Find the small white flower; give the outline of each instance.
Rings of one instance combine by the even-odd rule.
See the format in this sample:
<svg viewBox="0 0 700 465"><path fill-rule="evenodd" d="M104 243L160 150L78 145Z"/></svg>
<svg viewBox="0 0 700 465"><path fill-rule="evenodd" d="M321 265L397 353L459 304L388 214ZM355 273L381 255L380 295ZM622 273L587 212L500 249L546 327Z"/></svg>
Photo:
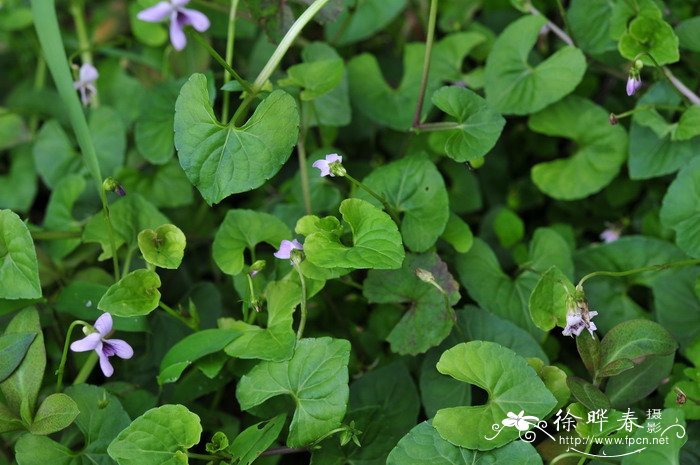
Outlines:
<svg viewBox="0 0 700 465"><path fill-rule="evenodd" d="M312 165L313 167L318 169L321 171L320 176L323 177L328 176L335 177L335 174L331 170L331 163L337 163L342 164L342 157L337 154L329 154L323 159L315 161Z"/></svg>
<svg viewBox="0 0 700 465"><path fill-rule="evenodd" d="M621 230L613 228L608 228L601 232L599 236L601 240L605 243L610 243L615 241L619 239L621 235Z"/></svg>
<svg viewBox="0 0 700 465"><path fill-rule="evenodd" d="M567 314L567 324L562 334L566 336L573 336L571 335L579 336L584 329L588 330L592 336L597 329L596 325L591 319L599 313L595 311L589 311L587 321L584 319L583 314L579 311L575 311Z"/></svg>
<svg viewBox="0 0 700 465"><path fill-rule="evenodd" d="M96 68L91 63L85 63L80 67L79 74L79 79L73 83L74 88L79 91L83 105L87 106L97 91L94 83L98 79L99 74Z"/></svg>

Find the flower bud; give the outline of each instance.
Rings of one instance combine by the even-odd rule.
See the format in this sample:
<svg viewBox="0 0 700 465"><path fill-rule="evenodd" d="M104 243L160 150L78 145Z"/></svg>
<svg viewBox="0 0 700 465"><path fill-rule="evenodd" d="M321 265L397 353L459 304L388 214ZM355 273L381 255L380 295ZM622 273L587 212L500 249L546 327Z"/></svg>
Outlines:
<svg viewBox="0 0 700 465"><path fill-rule="evenodd" d="M634 63L634 68L638 71L640 71L643 67L643 63L641 60L637 59Z"/></svg>
<svg viewBox="0 0 700 465"><path fill-rule="evenodd" d="M118 181L111 177L107 177L103 182L102 187L105 192L113 192L120 197L127 195L125 189L120 185Z"/></svg>
<svg viewBox="0 0 700 465"><path fill-rule="evenodd" d="M614 125L613 126L618 124L618 120L615 114L614 113L610 113L609 117L609 121L610 125Z"/></svg>
<svg viewBox="0 0 700 465"><path fill-rule="evenodd" d="M329 164L330 173L331 172L334 176L343 177L348 173L344 167L341 162L333 162Z"/></svg>
<svg viewBox="0 0 700 465"><path fill-rule="evenodd" d="M299 265L303 260L304 258L304 254L302 250L298 249L292 249L290 253L290 260L293 266Z"/></svg>
<svg viewBox="0 0 700 465"><path fill-rule="evenodd" d="M265 268L266 264L266 260L256 260L250 267L248 272L251 277L253 277L256 275Z"/></svg>

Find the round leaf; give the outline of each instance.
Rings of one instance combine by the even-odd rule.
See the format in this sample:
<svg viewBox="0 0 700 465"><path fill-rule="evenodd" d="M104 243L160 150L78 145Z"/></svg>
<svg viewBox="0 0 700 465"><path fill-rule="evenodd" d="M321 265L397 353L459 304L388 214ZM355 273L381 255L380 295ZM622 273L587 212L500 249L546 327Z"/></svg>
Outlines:
<svg viewBox="0 0 700 465"><path fill-rule="evenodd" d="M156 308L159 304L161 295L158 289L161 284L158 274L153 271L144 269L140 269L130 273L109 288L98 304L98 309L110 313L114 316L130 317L148 314Z"/></svg>
<svg viewBox="0 0 700 465"><path fill-rule="evenodd" d="M642 53L649 53L660 66L679 61L679 41L671 26L662 19L654 14L646 12L640 15L629 23L627 31L620 39L618 46L621 55L628 60L641 59L646 65L657 65Z"/></svg>
<svg viewBox="0 0 700 465"><path fill-rule="evenodd" d="M536 66L531 66L528 61L530 50L536 42L540 31L547 21L542 16L525 16L509 25L496 40L485 67L485 90L487 102L500 113L521 115L537 111L571 93L582 80L586 67L585 59L583 53L575 47L565 46Z"/></svg>
<svg viewBox="0 0 700 465"><path fill-rule="evenodd" d="M148 229L141 231L138 236L138 245L146 261L158 267L170 269L177 269L182 261L186 244L186 238L183 232L177 227L171 224L160 225L156 230Z"/></svg>
<svg viewBox="0 0 700 465"><path fill-rule="evenodd" d="M230 195L255 189L276 174L289 157L298 135L299 117L295 101L292 97L280 90L274 91L258 106L250 119L242 127L235 127L232 123L223 125L216 119L210 101L206 77L202 74L195 74L182 86L175 108L175 144L180 162L188 178L210 205L219 202Z"/></svg>
<svg viewBox="0 0 700 465"><path fill-rule="evenodd" d="M626 159L627 152L626 133L620 125L612 126L607 122L607 111L588 100L577 96L571 96L530 117L529 126L533 131L552 136L567 137L576 143L576 151L570 158L537 164L532 169L532 179L539 189L546 194L558 200L572 200L584 198L603 189L617 176Z"/></svg>
<svg viewBox="0 0 700 465"><path fill-rule="evenodd" d="M489 450L505 445L518 437L519 431L515 428L504 427L496 437L490 440L486 439L494 436L493 424L501 425L501 421L507 418L507 413L525 411L526 415L542 418L550 412L557 402L533 369L524 359L511 350L495 343L482 341L473 341L460 344L443 353L437 365L438 371L454 378L480 387L488 392L489 396L486 405L454 407L439 410L433 421L433 425L443 438L456 445L470 449Z"/></svg>

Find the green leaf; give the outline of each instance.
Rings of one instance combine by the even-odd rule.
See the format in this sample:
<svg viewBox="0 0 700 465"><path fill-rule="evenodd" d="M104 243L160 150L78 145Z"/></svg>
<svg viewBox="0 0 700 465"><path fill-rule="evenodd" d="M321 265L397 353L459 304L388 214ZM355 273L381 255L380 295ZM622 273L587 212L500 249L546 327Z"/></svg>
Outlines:
<svg viewBox="0 0 700 465"><path fill-rule="evenodd" d="M683 20L676 27L675 32L679 39L680 46L688 50L696 52L700 52L700 38L697 34L698 27L700 27L700 16L695 16L695 17Z"/></svg>
<svg viewBox="0 0 700 465"><path fill-rule="evenodd" d="M144 4L141 2L136 2L129 5L129 21L132 33L137 40L142 43L151 47L157 47L162 45L168 40L168 33L163 24L146 22L137 18L137 14L146 7L152 6L155 4Z"/></svg>
<svg viewBox="0 0 700 465"><path fill-rule="evenodd" d="M9 210L0 210L0 281L2 285L0 289L0 298L9 299L31 299L41 297L42 293L39 280L38 265L33 241L27 227L17 214Z"/></svg>
<svg viewBox="0 0 700 465"><path fill-rule="evenodd" d="M525 225L522 219L514 212L507 208L499 208L493 220L493 228L501 246L508 248L513 247L523 239L525 232Z"/></svg>
<svg viewBox="0 0 700 465"><path fill-rule="evenodd" d="M617 272L663 263L671 262L688 258L676 246L664 241L646 236L626 236L608 244L596 244L578 250L575 255L577 273L582 276L592 272L601 270ZM594 318L598 329L604 333L617 324L637 318L648 318L648 312L629 295L634 286L657 287L655 282L676 270L662 270L619 277L599 276L586 282L585 290L590 310L604 309Z"/></svg>
<svg viewBox="0 0 700 465"><path fill-rule="evenodd" d="M498 464L541 465L543 461L533 446L525 441L516 441L494 450L485 452L461 448L445 440L429 422L423 422L413 428L394 448L388 458L387 465L473 465Z"/></svg>
<svg viewBox="0 0 700 465"><path fill-rule="evenodd" d="M2 151L23 143L29 140L28 130L22 118L17 114L9 111L5 108L0 107L0 114L2 114L2 118L0 118L0 151Z"/></svg>
<svg viewBox="0 0 700 465"><path fill-rule="evenodd" d="M428 418L433 418L440 409L471 404L471 386L455 379L447 377L438 372L435 367L443 351L443 347L450 347L446 342L439 347L429 350L424 357L422 362L419 380L420 384L421 400ZM459 312L463 314L466 312Z"/></svg>
<svg viewBox="0 0 700 465"><path fill-rule="evenodd" d="M606 410L610 408L610 401L606 395L597 387L590 383L578 377L571 376L567 378L566 383L570 389L573 396L583 405L590 410L595 410L602 409Z"/></svg>
<svg viewBox="0 0 700 465"><path fill-rule="evenodd" d="M281 241L292 237L289 229L284 223L274 216L266 213L249 210L229 210L216 233L213 244L213 258L221 270L230 275L236 275L243 271L244 265L244 252L248 249L254 250L259 243L266 243L275 248L279 247Z"/></svg>
<svg viewBox="0 0 700 465"><path fill-rule="evenodd" d="M541 359L529 359L528 362L536 371L538 375L550 392L555 396L557 403L553 410L560 409L570 402L571 392L567 384L567 373L558 367L551 365L546 365Z"/></svg>
<svg viewBox="0 0 700 465"><path fill-rule="evenodd" d="M609 184L618 174L625 161L627 148L625 130L619 125L613 126L605 122L608 116L606 110L586 99L576 96L571 96L530 117L528 124L533 131L547 135L565 137L574 141L576 145L576 151L570 158L541 163L532 167L532 179L541 191L555 199L564 200L581 199L599 191Z"/></svg>
<svg viewBox="0 0 700 465"><path fill-rule="evenodd" d="M666 328L684 350L700 337L700 303L695 288L700 271L696 266L691 268L680 269L664 273L652 282L656 321Z"/></svg>
<svg viewBox="0 0 700 465"><path fill-rule="evenodd" d="M101 172L103 176L114 176L118 168L124 164L127 140L126 128L119 114L114 110L105 106L101 106L92 110L89 115L89 126Z"/></svg>
<svg viewBox="0 0 700 465"><path fill-rule="evenodd" d="M20 364L24 358L31 344L34 340L37 334L32 332L19 332L6 334L0 337L0 383L8 378Z"/></svg>
<svg viewBox="0 0 700 465"><path fill-rule="evenodd" d="M698 194L700 186L700 159L694 158L681 170L676 178L670 185L664 198L660 214L660 218L663 225L673 229L676 233L676 243L684 252L693 257L700 257L700 214L697 210Z"/></svg>
<svg viewBox="0 0 700 465"><path fill-rule="evenodd" d="M225 329L206 329L187 336L179 341L169 349L163 358L160 364L160 372L158 376L158 380L159 384L173 383L177 381L186 368L199 359L207 355L221 351L234 339L240 335L237 331Z"/></svg>
<svg viewBox="0 0 700 465"><path fill-rule="evenodd" d="M623 322L611 329L605 336L601 342L601 368L598 376L612 376L620 373L637 365L647 357L653 355L667 355L673 353L677 347L677 343L665 329L657 323L642 319Z"/></svg>
<svg viewBox="0 0 700 465"><path fill-rule="evenodd" d="M369 188L383 196L389 204L401 217L401 231L405 245L415 252L424 252L433 246L444 230L449 218L448 196L442 176L435 166L425 155L413 155L374 169L363 181ZM381 208L381 203L363 190L358 190L356 196Z"/></svg>
<svg viewBox="0 0 700 465"><path fill-rule="evenodd" d="M552 266L557 266L567 277L574 273L569 247L564 239L553 230L543 228L536 231L530 244L528 268L536 271L524 270L512 278L504 272L495 254L483 240L477 238L469 252L458 256L455 263L460 280L474 300L483 308L516 324L527 331L537 339L543 335L531 319L529 308L529 298L539 279L537 272L544 272Z"/></svg>
<svg viewBox="0 0 700 465"><path fill-rule="evenodd" d="M68 231L80 233L81 229L81 221L76 220L73 216L73 211L75 204L85 189L86 183L82 175L75 174L67 176L56 183L51 195L44 219L43 225L46 230L53 231ZM43 246L54 261L60 261L81 244L80 238L62 240L46 241Z"/></svg>
<svg viewBox="0 0 700 465"><path fill-rule="evenodd" d="M631 179L646 179L672 173L686 165L694 156L700 148L700 138L695 138L688 140L678 140L676 135L680 125L673 121L669 121L657 111L646 107L653 105L678 106L681 100L673 87L662 81L654 85L638 101L632 121L629 137L629 170ZM680 132L682 137L685 130L681 128Z"/></svg>
<svg viewBox="0 0 700 465"><path fill-rule="evenodd" d="M313 100L327 94L341 83L345 72L344 61L339 57L334 59L322 60L303 63L291 66L287 70L288 77L279 81L278 84L282 86L295 86L303 89L300 93L300 99L303 101Z"/></svg>
<svg viewBox="0 0 700 465"><path fill-rule="evenodd" d="M26 422L30 421L26 416L34 413L38 394L42 384L46 363L46 354L44 344L44 339L37 310L33 308L27 308L18 313L9 323L5 331L4 335L34 333L36 335L21 363L8 378L0 384L1 389L7 405L11 411Z"/></svg>
<svg viewBox="0 0 700 465"><path fill-rule="evenodd" d="M158 274L153 271L145 269L140 269L129 273L119 281L111 286L99 302L97 307L102 311L110 313L114 316L130 317L143 315L147 315L157 307L160 301L161 294L158 290L161 284Z"/></svg>
<svg viewBox="0 0 700 465"><path fill-rule="evenodd" d="M454 378L480 387L488 392L489 396L486 405L453 407L439 410L433 420L433 424L442 437L454 444L472 449L489 450L505 445L518 437L519 431L515 428L504 428L493 440L486 439L495 435L490 425L499 424L507 417L508 412L519 412L523 410L529 415L542 418L550 412L557 402L534 371L525 360L509 349L492 342L473 341L460 344L443 353L437 365L438 371Z"/></svg>
<svg viewBox="0 0 700 465"><path fill-rule="evenodd" d="M453 246L458 253L464 253L468 252L473 244L474 237L468 223L467 223L451 211L447 224L441 236L441 238Z"/></svg>
<svg viewBox="0 0 700 465"><path fill-rule="evenodd" d="M567 13L567 18L569 26L578 46L584 51L591 54L599 55L616 49L616 43L610 38L610 27L613 4L607 0L572 0Z"/></svg>
<svg viewBox="0 0 700 465"><path fill-rule="evenodd" d="M343 423L350 424L354 423L354 427L362 432L360 437L361 448L350 442L345 447L340 446L336 437L332 437L321 443L321 447L313 452L311 465L324 464L345 464L384 465L388 454L396 444L415 424L418 417L420 404L416 387L407 368L398 362L366 373L351 385L348 412Z"/></svg>
<svg viewBox="0 0 700 465"><path fill-rule="evenodd" d="M598 338L594 333L593 337L575 337L577 350L587 370L591 376L594 376L600 368L600 342Z"/></svg>
<svg viewBox="0 0 700 465"><path fill-rule="evenodd" d="M405 255L397 226L391 219L389 215L363 200L357 199L346 199L341 204L339 210L344 220L350 227L352 231L352 246L347 246L342 243L336 231L319 230L307 236L304 245L304 252L307 260L317 266L327 268L351 268L396 269L400 267Z"/></svg>
<svg viewBox="0 0 700 465"><path fill-rule="evenodd" d="M363 294L370 303L396 303L407 304L407 310L387 338L391 345L391 350L402 355L423 353L431 347L438 345L449 335L454 323L453 309L446 307L445 296L432 285L422 281L416 276L416 270L420 268L431 273L437 282L448 295L449 304L453 305L459 300L458 285L444 263L434 252L420 255L407 255L400 270L390 271L370 270L363 286Z"/></svg>
<svg viewBox="0 0 700 465"><path fill-rule="evenodd" d="M79 413L78 406L72 398L65 394L57 393L49 396L42 402L37 411L32 422L28 428L31 433L39 435L48 435L62 430L68 427L75 420Z"/></svg>
<svg viewBox="0 0 700 465"><path fill-rule="evenodd" d="M137 247L137 236L143 229L154 229L163 224L172 222L165 216L150 202L138 194L129 194L110 205L110 219L112 224L116 248L118 249L125 243L129 249ZM111 247L109 230L102 212L99 212L90 219L83 231L83 242L94 243L99 243L103 251L99 259L104 260L112 257L113 252Z"/></svg>
<svg viewBox="0 0 700 465"><path fill-rule="evenodd" d="M266 288L265 293L267 304L267 329L240 321L225 319L219 319L219 325L223 328L235 330L240 333L239 337L226 346L225 351L229 356L244 359L258 359L270 361L281 361L288 360L293 356L296 337L293 328L293 314L296 307L301 301L301 289L300 285L290 281L271 282Z"/></svg>
<svg viewBox="0 0 700 465"><path fill-rule="evenodd" d="M177 226L170 224L160 225L156 230L148 229L141 231L138 236L138 242L139 248L144 257L147 262L158 267L170 269L177 269L181 264L184 254L184 250L186 246L186 238L184 234Z"/></svg>
<svg viewBox="0 0 700 465"><path fill-rule="evenodd" d="M339 46L347 45L368 38L384 28L403 11L407 4L407 0L364 0L357 3L351 14L349 9L344 9L336 20L326 25L325 30L325 36L327 40Z"/></svg>
<svg viewBox="0 0 700 465"><path fill-rule="evenodd" d="M640 448L639 444L648 444L641 453L630 454L623 458L622 465L647 465L651 463L655 465L675 465L687 463L680 459L681 448L689 440L689 435L686 431L686 424L683 412L676 407L662 410L660 420L649 419L640 427L636 429L631 439L632 445L622 446L618 453L632 452ZM653 423L659 426L654 427Z"/></svg>
<svg viewBox="0 0 700 465"><path fill-rule="evenodd" d="M605 392L612 406L618 408L624 408L641 400L648 396L661 385L670 374L673 366L674 354L670 354L663 356L650 356L638 365L631 369L610 378L607 383L605 388Z"/></svg>
<svg viewBox="0 0 700 465"><path fill-rule="evenodd" d="M248 191L257 188L277 173L289 156L298 136L299 117L294 99L283 91L274 91L257 107L253 115L243 126L223 125L217 120L212 109L205 75L194 73L182 87L177 101L174 125L176 146L180 163L189 179L210 205L217 203L232 194Z"/></svg>
<svg viewBox="0 0 700 465"><path fill-rule="evenodd" d="M130 167L126 167L119 171L117 178L128 194L137 193L148 199L156 207L174 208L191 204L193 200L192 186L184 173L177 160L173 159L164 165L158 166L149 166L139 169Z"/></svg>
<svg viewBox="0 0 700 465"><path fill-rule="evenodd" d="M681 116L676 130L672 135L672 140L679 141L688 140L700 135L700 106L694 105L685 110Z"/></svg>
<svg viewBox="0 0 700 465"><path fill-rule="evenodd" d="M348 74L343 65L343 73L338 85L334 87L328 92L307 103L311 108L309 118L308 126L345 126L351 122L351 110L350 106ZM313 42L303 48L301 55L305 63L311 63L337 60L342 58L332 47L325 43L321 42Z"/></svg>
<svg viewBox="0 0 700 465"><path fill-rule="evenodd" d="M567 303L572 299L576 292L574 286L569 280L556 266L551 266L540 278L529 299L529 309L532 320L536 326L544 331L549 331L556 326L565 327L568 307Z"/></svg>
<svg viewBox="0 0 700 465"><path fill-rule="evenodd" d="M509 25L496 40L486 62L485 73L485 90L487 102L500 113L521 115L535 112L559 100L573 91L582 79L586 69L586 63L583 53L575 47L566 46L558 50L551 56L534 67L530 65L528 61L530 50L536 43L540 30L546 23L546 19L540 16L531 15L522 17Z"/></svg>
<svg viewBox="0 0 700 465"><path fill-rule="evenodd" d="M9 209L21 212L26 212L31 206L37 192L37 177L34 166L34 162L30 152L28 146L21 146L9 153L9 160L5 161L9 164L9 170L4 174L0 176L0 209Z"/></svg>
<svg viewBox="0 0 700 465"><path fill-rule="evenodd" d="M492 109L483 98L470 90L460 87L442 87L433 94L432 99L434 105L455 119L455 127L435 132L430 135L430 144L433 149L445 154L456 161L461 162L469 161L486 155L494 146L498 140L505 124L503 117Z"/></svg>
<svg viewBox="0 0 700 465"><path fill-rule="evenodd" d="M285 423L286 415L282 414L271 419L253 425L247 428L236 437L229 448L233 460L239 465L249 465L255 461L278 437Z"/></svg>
<svg viewBox="0 0 700 465"><path fill-rule="evenodd" d="M175 104L183 83L182 79L177 81L166 81L151 89L146 93L142 102L141 111L134 127L134 135L136 146L140 154L148 161L155 164L165 164L171 159L174 153L174 147L173 140ZM142 24L149 24L142 21L138 21Z"/></svg>
<svg viewBox="0 0 700 465"><path fill-rule="evenodd" d="M25 434L20 437L15 446L15 453L17 462L23 465L43 465L47 463L54 465L76 465L79 463L74 456L74 452L65 446L45 436L38 436L30 434Z"/></svg>
<svg viewBox="0 0 700 465"><path fill-rule="evenodd" d="M181 405L165 405L150 410L137 418L112 441L108 448L108 455L120 465L153 465L187 463L186 450L199 442L202 431L199 417Z"/></svg>
<svg viewBox="0 0 700 465"><path fill-rule="evenodd" d="M289 395L295 399L296 407L287 441L289 447L306 446L339 426L345 414L349 392L347 366L350 353L350 345L348 341L326 337L314 339L303 339L297 342L293 357L289 361L277 362L262 362L253 367L247 374L243 376L237 386L236 395L242 409L247 410L269 399L279 395Z"/></svg>
<svg viewBox="0 0 700 465"><path fill-rule="evenodd" d="M641 59L647 66L655 66L657 62L661 66L679 61L679 39L675 34L672 27L661 18L659 13L658 17L647 12L643 12L629 23L626 32L619 40L618 47L620 54L628 60ZM643 54L649 53L654 59L656 63Z"/></svg>

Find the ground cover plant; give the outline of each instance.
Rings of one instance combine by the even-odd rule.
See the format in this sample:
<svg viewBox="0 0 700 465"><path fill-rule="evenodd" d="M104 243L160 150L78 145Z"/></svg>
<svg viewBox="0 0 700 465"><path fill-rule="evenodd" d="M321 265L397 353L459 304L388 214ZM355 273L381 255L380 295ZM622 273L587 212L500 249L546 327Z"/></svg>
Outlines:
<svg viewBox="0 0 700 465"><path fill-rule="evenodd" d="M700 96L700 3L688 0L99 0L3 0L0 11L0 464L39 465L305 464L322 465L601 464L700 464Z"/></svg>

